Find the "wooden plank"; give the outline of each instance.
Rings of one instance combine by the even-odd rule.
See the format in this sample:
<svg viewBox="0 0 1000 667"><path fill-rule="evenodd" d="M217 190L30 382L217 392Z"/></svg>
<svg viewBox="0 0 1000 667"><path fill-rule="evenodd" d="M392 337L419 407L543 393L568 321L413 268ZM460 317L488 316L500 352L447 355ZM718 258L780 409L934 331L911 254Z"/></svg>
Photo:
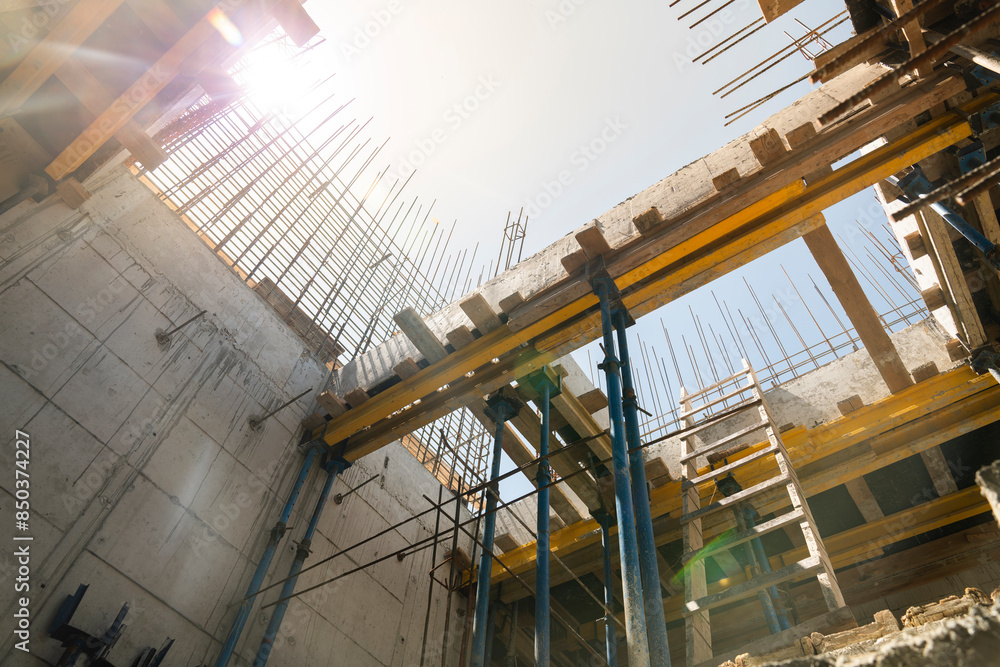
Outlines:
<svg viewBox="0 0 1000 667"><path fill-rule="evenodd" d="M740 180L740 175L737 168L732 168L712 178L713 186L719 191L721 191Z"/></svg>
<svg viewBox="0 0 1000 667"><path fill-rule="evenodd" d="M932 313L938 309L947 307L948 304L943 291L939 285L935 285L920 291L920 295L928 311Z"/></svg>
<svg viewBox="0 0 1000 667"><path fill-rule="evenodd" d="M431 364L445 358L448 354L447 350L437 337L426 324L421 316L412 308L408 308L394 315L393 320L401 330L427 360Z"/></svg>
<svg viewBox="0 0 1000 667"><path fill-rule="evenodd" d="M69 11L64 18L55 25L46 37L34 47L0 85L0 116L12 115L20 109L24 104L61 65L74 55L75 50L89 38L91 34L118 9L124 0L79 0Z"/></svg>
<svg viewBox="0 0 1000 667"><path fill-rule="evenodd" d="M759 524L751 529L727 535L714 541L697 552L683 554L682 562L686 564L692 560L705 558L721 550L728 550L738 545L774 531L793 523L797 523L805 517L804 511L800 507L791 511Z"/></svg>
<svg viewBox="0 0 1000 667"><path fill-rule="evenodd" d="M931 378L940 372L935 362L931 361L914 368L911 374L915 382L921 382Z"/></svg>
<svg viewBox="0 0 1000 667"><path fill-rule="evenodd" d="M68 206L73 209L77 209L90 198L91 194L87 189L74 178L70 177L57 184L56 190L59 195Z"/></svg>
<svg viewBox="0 0 1000 667"><path fill-rule="evenodd" d="M446 338L455 350L459 350L474 342L475 338L468 326L462 325L450 331L446 334Z"/></svg>
<svg viewBox="0 0 1000 667"><path fill-rule="evenodd" d="M848 262L827 226L824 225L802 236L809 249L855 328L865 347L890 391L896 393L911 385L912 381L889 336L884 329Z"/></svg>
<svg viewBox="0 0 1000 667"><path fill-rule="evenodd" d="M55 75L91 114L98 116L111 106L114 101L112 93L85 68L75 60L68 60L56 71ZM113 136L148 170L157 169L166 159L166 152L135 122L130 120Z"/></svg>
<svg viewBox="0 0 1000 667"><path fill-rule="evenodd" d="M709 513L719 510L775 489L789 482L790 477L786 474L781 474L744 489L738 492L691 512L684 513L679 520L683 523L689 523L698 519Z"/></svg>
<svg viewBox="0 0 1000 667"><path fill-rule="evenodd" d="M397 376L404 380L417 374L420 369L417 363L412 358L408 357L396 365L392 368Z"/></svg>
<svg viewBox="0 0 1000 667"><path fill-rule="evenodd" d="M581 437L587 437L601 434L603 430L590 413L580 402L578 398L564 387L563 392L552 398L551 403ZM611 457L611 442L609 436L604 435L589 441L588 447L602 459Z"/></svg>
<svg viewBox="0 0 1000 667"><path fill-rule="evenodd" d="M810 82L815 83L826 83L861 63L869 61L888 49L884 38L876 39L870 37L879 28L874 28L859 35L855 35L818 55L813 62L815 70L810 76ZM843 55L854 49L848 59L843 59ZM860 42L865 42L861 48L854 50ZM830 66L835 59L839 61L835 67Z"/></svg>
<svg viewBox="0 0 1000 667"><path fill-rule="evenodd" d="M592 221L575 234L575 238L580 245L588 260L593 260L611 251L611 248L597 224L596 221Z"/></svg>
<svg viewBox="0 0 1000 667"><path fill-rule="evenodd" d="M336 394L330 391L323 391L317 398L318 403L334 418L342 414L347 411L347 407L343 400L339 398Z"/></svg>
<svg viewBox="0 0 1000 667"><path fill-rule="evenodd" d="M347 404L349 404L352 408L356 408L369 400L370 396L362 388L355 388L346 394L344 398Z"/></svg>
<svg viewBox="0 0 1000 667"><path fill-rule="evenodd" d="M569 254L561 258L561 262L567 273L571 274L577 271L587 264L587 260L586 253L581 249Z"/></svg>
<svg viewBox="0 0 1000 667"><path fill-rule="evenodd" d="M219 35L206 16L201 19L125 91L76 138L55 159L45 170L54 180L60 180L75 170L112 136L116 134L140 110L173 80L180 71L186 59L193 54L209 39ZM100 0L80 0L82 4ZM122 0L111 0L118 3Z"/></svg>
<svg viewBox="0 0 1000 667"><path fill-rule="evenodd" d="M301 47L305 45L319 33L319 28L308 13L302 6L298 0L280 0L271 8L271 13L285 31L297 46Z"/></svg>
<svg viewBox="0 0 1000 667"><path fill-rule="evenodd" d="M474 293L463 299L458 303L462 310L480 332L484 335L502 326L502 322L481 293Z"/></svg>
<svg viewBox="0 0 1000 667"><path fill-rule="evenodd" d="M866 522L872 521L885 517L882 511L864 478L858 477L845 483L846 489L860 511Z"/></svg>
<svg viewBox="0 0 1000 667"><path fill-rule="evenodd" d="M749 147L761 165L765 167L775 163L784 156L787 151L782 141L781 135L773 128L768 128L762 134L751 139L749 143Z"/></svg>
<svg viewBox="0 0 1000 667"><path fill-rule="evenodd" d="M915 231L904 236L904 240L908 251L909 251L911 259L917 259L927 254L927 251L924 240L919 231Z"/></svg>
<svg viewBox="0 0 1000 667"><path fill-rule="evenodd" d="M958 488L950 467L944 455L939 447L934 447L921 452L921 457L934 485L935 489L940 497L944 497L957 492Z"/></svg>
<svg viewBox="0 0 1000 667"><path fill-rule="evenodd" d="M590 414L594 414L602 409L607 408L609 404L607 397L600 388L595 388L577 396L580 403Z"/></svg>
<svg viewBox="0 0 1000 667"><path fill-rule="evenodd" d="M692 452L681 457L680 462L685 463L696 458L717 450L726 445L738 439L756 431L762 430L768 426L768 422L764 421L757 421L730 434L715 442L698 449L692 448ZM686 441L690 436L683 436ZM754 404L747 404L746 407L750 407Z"/></svg>
<svg viewBox="0 0 1000 667"><path fill-rule="evenodd" d="M500 300L498 305L501 311L502 312L509 315L514 309L524 304L524 299L519 291L514 293Z"/></svg>
<svg viewBox="0 0 1000 667"><path fill-rule="evenodd" d="M646 234L651 232L665 220L660 213L657 207L654 206L641 213L633 218L633 224L640 234Z"/></svg>

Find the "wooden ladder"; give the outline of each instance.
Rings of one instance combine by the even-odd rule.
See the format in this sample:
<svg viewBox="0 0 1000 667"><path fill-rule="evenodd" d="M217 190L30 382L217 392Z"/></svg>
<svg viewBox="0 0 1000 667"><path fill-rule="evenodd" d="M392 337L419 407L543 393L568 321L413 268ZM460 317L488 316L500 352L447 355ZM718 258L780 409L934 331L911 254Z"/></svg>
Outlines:
<svg viewBox="0 0 1000 667"><path fill-rule="evenodd" d="M828 556L801 487L753 369L743 359L743 371L691 394L681 389L681 415L686 432L682 437L682 515L680 521L683 527L686 645L688 666L693 667L713 657L709 616L711 609L750 596L775 585L815 575L830 612L844 607L845 603ZM708 594L704 558L722 550L728 550L773 531L795 525L800 529L808 552L807 557L766 574L761 574L719 592ZM744 502L756 497L760 502L780 495L783 488L790 501L790 510L749 529L726 534L706 545L702 522L707 515L726 509L735 510ZM756 461L767 461L771 456L774 462L773 476L702 507L698 485L729 475L738 468ZM759 430L766 434L765 446L730 462L726 459L706 473L698 474L697 459L741 442ZM734 430L698 447L695 436L703 434L702 440L709 439L727 422L735 423Z"/></svg>

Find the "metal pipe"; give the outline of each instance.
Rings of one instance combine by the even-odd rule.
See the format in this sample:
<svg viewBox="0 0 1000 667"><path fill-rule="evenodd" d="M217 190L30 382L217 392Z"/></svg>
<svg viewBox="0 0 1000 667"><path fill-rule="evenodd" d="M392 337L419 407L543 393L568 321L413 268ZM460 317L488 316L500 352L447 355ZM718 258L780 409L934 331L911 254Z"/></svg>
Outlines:
<svg viewBox="0 0 1000 667"><path fill-rule="evenodd" d="M612 517L606 512L602 511L592 514L601 527L603 566L605 608L613 611L615 602L614 597L611 558L610 526ZM605 612L605 629L606 659L610 667L617 667L617 634L614 615L609 611Z"/></svg>
<svg viewBox="0 0 1000 667"><path fill-rule="evenodd" d="M770 586L768 590L772 603L772 608L776 614L780 630L787 630L792 626L786 610L778 603L781 598L776 586ZM761 539L757 537L751 540L751 547L763 574L770 574L772 569ZM742 508L743 518L747 529L753 529L756 525L753 508L747 505Z"/></svg>
<svg viewBox="0 0 1000 667"><path fill-rule="evenodd" d="M635 392L626 332L627 322L626 311L618 309L613 316L617 333L618 351L621 358L622 393L632 497L634 507L639 561L651 664L661 667L670 667L671 663L659 577L657 555L644 464L644 459L639 427L637 398Z"/></svg>
<svg viewBox="0 0 1000 667"><path fill-rule="evenodd" d="M762 608L770 633L775 635L782 630L774 604L774 600L769 589L758 590L757 596ZM764 574L764 567L761 563L756 548L749 545L743 545L753 576ZM747 529L745 510L738 508L734 510L738 529L742 531Z"/></svg>
<svg viewBox="0 0 1000 667"><path fill-rule="evenodd" d="M253 663L254 667L264 667L266 664L281 626L289 601L293 595L299 574L305 560L310 552L311 542L336 477L348 465L343 459L333 459L326 464L327 478L315 507L303 539L299 543L295 558L289 571L289 576L282 589L280 596L281 601L276 605Z"/></svg>
<svg viewBox="0 0 1000 667"><path fill-rule="evenodd" d="M620 362L615 356L615 345L609 299L610 278L601 278L593 281L600 303L604 347L606 355L602 367L606 375L611 426L612 456L621 565L623 580L626 631L630 667L646 667L650 664L637 541L624 426L620 370Z"/></svg>
<svg viewBox="0 0 1000 667"><path fill-rule="evenodd" d="M484 667L485 662L490 588L498 495L498 479L500 470L503 431L506 418L514 412L512 406L504 400L499 400L492 406L496 420L493 455L489 487L485 490L487 495L483 536L483 546L478 573L475 613L473 619L473 636L470 654L470 667Z"/></svg>
<svg viewBox="0 0 1000 667"><path fill-rule="evenodd" d="M548 667L550 663L550 612L549 511L550 507L549 490L551 479L548 458L538 465L536 477L538 492L537 514L535 636L534 649L536 667ZM542 411L539 456L547 456L549 452L550 426L550 397L552 386L550 382L542 380L540 388L541 396L539 407Z"/></svg>
<svg viewBox="0 0 1000 667"><path fill-rule="evenodd" d="M1000 249L986 237L963 218L941 202L933 202L930 207L967 240L984 254L986 261L995 269L1000 271ZM916 200L930 190L930 185L919 169L915 170L902 179L890 175L886 180L904 191L910 200Z"/></svg>
<svg viewBox="0 0 1000 667"><path fill-rule="evenodd" d="M231 658L261 586L266 575L278 545L286 530L286 526L305 480L308 475L317 452L317 447L310 446L278 522L272 529L265 549L252 578L245 597L238 611L225 644L216 662L214 667L226 667Z"/></svg>

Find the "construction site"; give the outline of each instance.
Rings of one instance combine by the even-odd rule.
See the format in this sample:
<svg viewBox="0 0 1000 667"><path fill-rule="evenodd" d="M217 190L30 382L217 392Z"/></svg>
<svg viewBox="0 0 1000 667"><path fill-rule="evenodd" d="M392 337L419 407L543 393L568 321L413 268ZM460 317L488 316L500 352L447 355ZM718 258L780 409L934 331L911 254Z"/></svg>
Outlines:
<svg viewBox="0 0 1000 667"><path fill-rule="evenodd" d="M433 188L432 164L476 128L470 114L511 81L477 77L474 91L400 163L388 161L380 126L357 116L323 61L328 17L338 17L345 59L374 54L416 9L393 0L357 27L317 0L0 0L0 331L0 618L0 665L468 667L1000 666L1000 5L986 0L852 0L823 7L817 0L665 0L655 15L698 37L666 48L651 69L712 72L730 112L711 134L687 132L700 157L684 165L664 151L621 202L570 220L562 206L620 199L582 176L625 170L622 132L641 133L641 107L625 122L595 109L599 132L571 162L531 198L496 192L509 203L477 220L438 224L442 202L421 200L410 190ZM277 110L253 93L256 72L275 63L316 76ZM564 0L534 11L560 40L596 6ZM624 24L654 23L647 8L620 6ZM665 90L697 107L699 93ZM686 134L667 114L664 136ZM415 115L427 100L405 101Z"/></svg>

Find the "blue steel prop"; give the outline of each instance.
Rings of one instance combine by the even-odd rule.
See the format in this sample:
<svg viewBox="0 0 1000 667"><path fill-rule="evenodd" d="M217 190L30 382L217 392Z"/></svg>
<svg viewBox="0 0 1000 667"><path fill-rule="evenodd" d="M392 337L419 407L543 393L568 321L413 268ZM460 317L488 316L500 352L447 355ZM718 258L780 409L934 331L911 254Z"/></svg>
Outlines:
<svg viewBox="0 0 1000 667"><path fill-rule="evenodd" d="M616 329L622 381L623 405L632 498L634 507L636 531L651 664L661 667L670 667L671 663L659 577L657 553L653 528L638 417L638 406L632 374L627 339L628 316L625 310L617 309L613 315Z"/></svg>
<svg viewBox="0 0 1000 667"><path fill-rule="evenodd" d="M221 653L215 663L215 667L227 667L251 610L268 571L277 547L285 532L289 518L316 456L317 452L316 446L309 446L298 475L278 521L271 532L267 544L249 585L244 600L239 609Z"/></svg>
<svg viewBox="0 0 1000 667"><path fill-rule="evenodd" d="M610 528L612 521L612 516L605 511L594 512L593 516L601 528L604 583L604 598L605 606L609 611L605 611L605 629L606 659L609 667L617 667L617 632L612 612L615 606L615 599L612 585L614 580L612 576Z"/></svg>
<svg viewBox="0 0 1000 667"><path fill-rule="evenodd" d="M637 540L624 426L620 369L620 362L615 356L615 345L610 303L611 289L617 296L617 288L608 276L593 279L594 290L599 296L605 357L600 367L604 370L607 380L612 447L612 456L621 567L623 576L623 597L625 609L625 621L630 667L648 667L650 661Z"/></svg>
<svg viewBox="0 0 1000 667"><path fill-rule="evenodd" d="M488 621L489 599L498 497L498 478L500 474L502 439L505 421L516 414L520 404L516 399L498 393L488 401L488 414L495 420L496 424L490 482L487 488L487 497L482 544L482 553L478 571L475 613L473 619L473 636L470 654L470 667L485 667Z"/></svg>
<svg viewBox="0 0 1000 667"><path fill-rule="evenodd" d="M548 366L530 374L520 381L538 395L537 404L542 414L539 453L542 460L538 467L536 478L538 493L536 540L536 586L535 609L535 667L549 667L551 660L551 610L550 587L550 503L549 486L551 482L550 466L547 457L550 450L550 400L561 392L561 377Z"/></svg>
<svg viewBox="0 0 1000 667"><path fill-rule="evenodd" d="M280 593L280 602L276 605L253 663L254 667L265 667L281 626L289 602L294 593L298 576L310 552L311 542L336 477L351 464L346 460L338 458L329 460L324 467L327 472L327 477L304 536L300 542L295 557Z"/></svg>

